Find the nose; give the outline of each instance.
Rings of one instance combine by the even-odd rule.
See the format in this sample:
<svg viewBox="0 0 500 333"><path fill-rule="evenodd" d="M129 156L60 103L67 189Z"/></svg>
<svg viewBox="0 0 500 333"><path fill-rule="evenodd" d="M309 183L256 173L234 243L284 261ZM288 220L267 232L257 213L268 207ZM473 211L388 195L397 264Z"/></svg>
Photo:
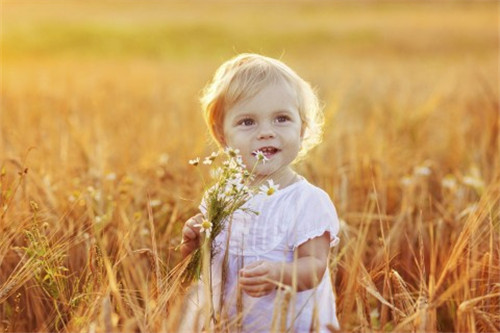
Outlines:
<svg viewBox="0 0 500 333"><path fill-rule="evenodd" d="M260 126L258 134L258 139L266 139L273 138L275 137L275 133L271 125L263 125L261 126Z"/></svg>

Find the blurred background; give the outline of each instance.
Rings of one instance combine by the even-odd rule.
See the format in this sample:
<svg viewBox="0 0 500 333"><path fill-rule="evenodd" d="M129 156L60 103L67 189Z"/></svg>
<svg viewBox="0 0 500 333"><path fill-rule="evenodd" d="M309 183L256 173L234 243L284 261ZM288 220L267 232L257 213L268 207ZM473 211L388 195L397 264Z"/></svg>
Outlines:
<svg viewBox="0 0 500 333"><path fill-rule="evenodd" d="M325 107L326 122L324 140L297 169L332 196L343 222L341 249L333 253L331 267L338 297L339 317L347 330L453 330L499 329L498 304L482 297L499 292L498 282L498 224L499 146L499 7L496 1L197 1L1 1L0 205L2 209L0 259L0 327L7 331L76 330L134 327L141 331L161 330L173 324L143 304L150 293L147 257L142 266L137 264L137 249L152 249L165 280L180 259L175 249L183 220L196 211L203 184L186 162L215 149L203 122L198 101L202 89L221 63L241 52L254 52L281 59L315 87ZM119 308L112 308L109 321L99 315L111 292ZM113 263L121 254L129 259L96 272L96 257ZM52 257L49 267L30 259ZM467 302L459 316L456 308L474 297L473 307ZM168 309L165 299L154 301ZM125 312L121 299L133 309ZM89 279L91 275L103 277L99 282ZM114 288L116 280L128 288ZM459 260L467 252L467 265ZM423 296L429 302L419 308Z"/></svg>
<svg viewBox="0 0 500 333"><path fill-rule="evenodd" d="M388 124L393 124L406 140L421 144L431 139L430 133L426 133L427 122L440 122L444 127L466 126L464 119L457 119L456 112L449 102L461 104L481 96L494 100L498 95L498 5L494 2L446 2L266 1L119 1L94 2L66 1L4 1L2 11L2 128L1 142L4 152L16 156L31 146L38 146L31 154L33 160L48 156L40 165L52 169L77 167L80 162L72 156L80 150L74 146L75 136L104 169L141 162L165 151L174 156L200 152L207 143L199 138L206 132L199 111L198 98L202 88L222 62L241 52L255 52L282 59L315 87L324 102L329 121L325 139L334 141L340 128L351 133L363 129L366 121L384 125L371 131L386 131ZM432 133L435 149L450 150L449 141L461 140L448 133ZM407 157L425 159L405 144L402 161L407 161ZM367 147L366 151L394 149L376 143L376 147ZM412 129L403 119L409 118L416 122ZM111 147L128 147L128 153ZM472 108L467 118L475 118ZM342 141L334 144L346 146Z"/></svg>

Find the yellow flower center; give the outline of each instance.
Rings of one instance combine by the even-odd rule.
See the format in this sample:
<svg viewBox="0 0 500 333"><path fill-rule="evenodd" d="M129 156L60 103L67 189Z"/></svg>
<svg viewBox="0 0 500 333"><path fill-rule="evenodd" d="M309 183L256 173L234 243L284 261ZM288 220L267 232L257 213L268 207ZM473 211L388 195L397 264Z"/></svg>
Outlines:
<svg viewBox="0 0 500 333"><path fill-rule="evenodd" d="M275 191L275 188L271 187L267 190L266 194L269 196L275 193L276 189Z"/></svg>
<svg viewBox="0 0 500 333"><path fill-rule="evenodd" d="M202 228L205 229L210 229L212 227L212 223L211 222L207 220L203 220L202 224L201 225Z"/></svg>

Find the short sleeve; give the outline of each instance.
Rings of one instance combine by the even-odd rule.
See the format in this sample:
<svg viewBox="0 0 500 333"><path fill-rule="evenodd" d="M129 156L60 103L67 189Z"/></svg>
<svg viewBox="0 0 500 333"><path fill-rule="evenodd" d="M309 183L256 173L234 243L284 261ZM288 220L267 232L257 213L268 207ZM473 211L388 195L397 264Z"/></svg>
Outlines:
<svg viewBox="0 0 500 333"><path fill-rule="evenodd" d="M330 236L330 247L334 247L338 244L339 240L337 236L339 229L339 222L335 207L327 193L316 187L312 187L311 190L304 191L295 204L292 210L293 214L291 217L293 227L289 229L288 239L290 248L294 249L309 240L321 236L327 231Z"/></svg>

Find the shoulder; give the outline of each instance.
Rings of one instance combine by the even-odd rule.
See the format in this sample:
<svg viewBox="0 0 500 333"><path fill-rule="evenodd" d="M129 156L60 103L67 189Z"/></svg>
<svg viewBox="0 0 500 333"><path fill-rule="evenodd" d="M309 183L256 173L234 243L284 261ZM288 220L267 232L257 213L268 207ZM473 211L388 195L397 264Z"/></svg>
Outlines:
<svg viewBox="0 0 500 333"><path fill-rule="evenodd" d="M310 183L306 180L302 180L295 190L295 196L292 207L288 212L291 221L289 235L288 239L290 247L295 248L308 240L322 235L327 231L330 235L330 246L336 245L337 241L337 235L339 228L339 223L337 213L333 203L326 191Z"/></svg>
<svg viewBox="0 0 500 333"><path fill-rule="evenodd" d="M321 188L314 185L304 178L298 182L297 186L294 192L295 199L304 202L315 202L333 205L332 201L328 193Z"/></svg>
<svg viewBox="0 0 500 333"><path fill-rule="evenodd" d="M289 191L288 195L284 195L284 199L288 202L288 206L291 213L298 214L307 214L312 215L325 214L333 216L337 215L335 207L328 193L319 187L315 186L305 179L303 179L292 186L294 187Z"/></svg>

